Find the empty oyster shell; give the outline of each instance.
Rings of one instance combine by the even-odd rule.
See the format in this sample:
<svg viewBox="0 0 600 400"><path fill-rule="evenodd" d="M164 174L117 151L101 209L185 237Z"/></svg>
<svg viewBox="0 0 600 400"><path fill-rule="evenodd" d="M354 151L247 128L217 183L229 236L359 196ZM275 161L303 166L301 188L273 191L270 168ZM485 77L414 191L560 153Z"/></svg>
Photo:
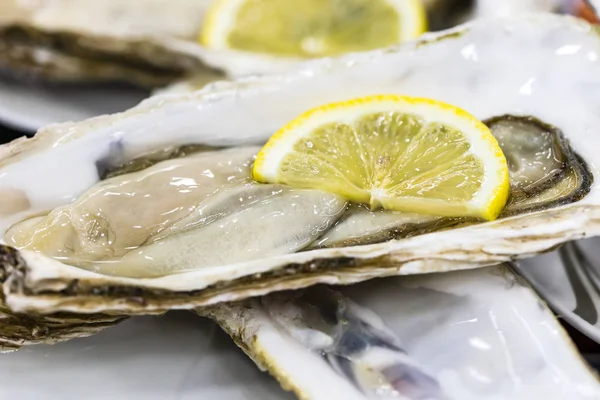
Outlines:
<svg viewBox="0 0 600 400"><path fill-rule="evenodd" d="M192 94L157 96L124 113L49 127L33 137L0 147L0 191L12 198L0 210L0 234L4 242L18 248L25 265L1 264L6 304L15 312L158 313L171 308L189 308L322 283L347 284L381 276L441 271L492 264L542 252L569 240L600 233L597 138L600 77L597 72L600 38L591 25L570 17L542 16L476 21L462 27L390 49L312 62L288 74L218 83ZM346 210L344 200L328 193L257 184L249 181L248 169L257 145L265 142L278 128L303 111L320 104L377 93L394 93L435 98L462 107L488 123L499 139L510 163L512 196L502 219L487 223L402 214L375 213L354 204ZM12 251L5 245L0 252Z"/></svg>
<svg viewBox="0 0 600 400"><path fill-rule="evenodd" d="M537 398L560 399L591 399L600 396L600 383L594 373L580 363L573 346L556 339L568 337L551 313L539 300L532 289L515 276L506 264L472 271L458 271L436 276L425 275L377 280L334 290L318 286L307 290L279 293L238 303L220 305L199 312L210 315L259 366L277 378L285 389L293 391L300 399L315 400L336 398L353 399L530 399ZM550 353L544 349L549 343L553 343Z"/></svg>

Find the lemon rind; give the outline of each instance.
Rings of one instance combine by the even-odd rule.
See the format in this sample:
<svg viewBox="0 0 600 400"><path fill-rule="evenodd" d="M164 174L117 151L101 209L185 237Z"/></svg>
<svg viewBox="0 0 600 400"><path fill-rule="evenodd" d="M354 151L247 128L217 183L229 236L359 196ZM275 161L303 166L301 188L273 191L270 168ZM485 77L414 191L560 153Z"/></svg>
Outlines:
<svg viewBox="0 0 600 400"><path fill-rule="evenodd" d="M215 49L229 49L227 38L235 22L239 8L244 4L246 0L215 0L209 8L202 27L199 40L201 44L207 47Z"/></svg>
<svg viewBox="0 0 600 400"><path fill-rule="evenodd" d="M398 42L408 41L419 36L428 30L428 26L426 10L422 0L386 0L386 2L394 7L397 11L399 16L400 28ZM413 23L409 27L405 29L407 20Z"/></svg>

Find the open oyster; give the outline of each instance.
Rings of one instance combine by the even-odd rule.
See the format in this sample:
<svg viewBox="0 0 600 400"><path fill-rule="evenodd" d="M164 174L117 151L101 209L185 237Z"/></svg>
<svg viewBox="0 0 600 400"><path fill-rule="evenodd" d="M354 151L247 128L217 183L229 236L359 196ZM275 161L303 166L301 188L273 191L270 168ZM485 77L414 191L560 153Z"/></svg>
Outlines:
<svg viewBox="0 0 600 400"><path fill-rule="evenodd" d="M253 74L282 72L300 60L239 51L210 51L197 44L200 30L211 0L132 0L128 1L112 0L97 1L87 0L37 0L33 1L5 0L0 5L0 71L11 76L61 82L94 82L115 81L146 87L162 86L193 73L193 82L200 85L219 79L225 74L232 77ZM481 0L460 6L456 0L426 1L435 30L450 27L461 21L454 10L464 11L468 17L529 11L550 10L554 7L551 0L511 0L500 3Z"/></svg>
<svg viewBox="0 0 600 400"><path fill-rule="evenodd" d="M257 364L277 378L285 389L291 390L302 399L313 400L337 398L352 399L590 399L600 397L600 384L594 374L582 364L573 347L558 338L568 338L558 323L529 287L513 274L507 264L470 271L458 271L440 275L422 275L373 281L334 290L318 286L306 290L273 294L264 297L202 310L216 320Z"/></svg>
<svg viewBox="0 0 600 400"><path fill-rule="evenodd" d="M542 252L570 240L599 233L600 199L597 176L600 117L595 109L600 102L600 76L597 72L600 38L593 27L572 17L541 16L481 21L395 48L308 63L298 70L282 75L218 83L196 93L155 97L126 112L78 123L52 126L38 133L33 139L22 139L0 148L0 235L9 246L0 246L0 254L19 248L24 264L2 263L5 302L15 312L156 313L173 308L189 308L321 283L346 284L380 276L440 271L492 264ZM328 193L253 183L248 172L258 145L265 142L274 131L301 112L320 104L376 93L394 93L435 98L462 107L486 122L499 140L511 167L511 198L502 218L489 224L470 220L371 211Z"/></svg>
<svg viewBox="0 0 600 400"><path fill-rule="evenodd" d="M209 81L221 78L223 74L215 71L206 65L215 65L235 75L256 72L264 72L265 64L261 64L261 58L226 52L211 53L197 44L200 27L211 0L174 0L127 1L109 0L99 2L86 0L32 1L6 0L0 6L0 70L7 76L61 82L92 82L115 81L146 87L161 86L181 78L193 71L198 79ZM273 70L277 70L277 65L272 64Z"/></svg>

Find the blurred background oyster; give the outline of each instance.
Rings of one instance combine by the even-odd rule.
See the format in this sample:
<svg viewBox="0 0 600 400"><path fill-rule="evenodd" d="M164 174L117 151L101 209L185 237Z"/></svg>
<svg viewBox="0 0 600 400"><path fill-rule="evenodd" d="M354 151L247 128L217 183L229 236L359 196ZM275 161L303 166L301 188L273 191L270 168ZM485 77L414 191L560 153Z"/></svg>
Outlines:
<svg viewBox="0 0 600 400"><path fill-rule="evenodd" d="M283 0L248 0L241 2L229 0L133 0L129 1L109 0L98 2L87 0L3 0L0 4L0 120L26 131L32 132L49 123L84 119L95 115L115 112L131 107L148 95L150 90L174 83L168 90L187 90L199 88L209 82L227 77L283 71L308 58L373 49L412 39L427 30L445 29L477 17L544 11L581 13L579 2L555 0L510 0L501 2L486 0L396 0L391 2L359 0L314 0L295 3Z"/></svg>

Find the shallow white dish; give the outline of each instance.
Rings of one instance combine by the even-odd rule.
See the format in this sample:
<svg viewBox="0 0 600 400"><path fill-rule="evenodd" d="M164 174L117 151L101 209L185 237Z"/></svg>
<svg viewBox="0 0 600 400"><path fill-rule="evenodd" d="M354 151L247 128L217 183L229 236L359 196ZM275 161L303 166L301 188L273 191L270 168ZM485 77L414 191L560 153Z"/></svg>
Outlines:
<svg viewBox="0 0 600 400"><path fill-rule="evenodd" d="M32 133L47 124L71 121L78 121L99 115L113 113L125 110L135 105L148 96L149 92L138 89L122 87L100 86L73 87L61 86L54 87L30 85L0 79L0 122L25 132Z"/></svg>

